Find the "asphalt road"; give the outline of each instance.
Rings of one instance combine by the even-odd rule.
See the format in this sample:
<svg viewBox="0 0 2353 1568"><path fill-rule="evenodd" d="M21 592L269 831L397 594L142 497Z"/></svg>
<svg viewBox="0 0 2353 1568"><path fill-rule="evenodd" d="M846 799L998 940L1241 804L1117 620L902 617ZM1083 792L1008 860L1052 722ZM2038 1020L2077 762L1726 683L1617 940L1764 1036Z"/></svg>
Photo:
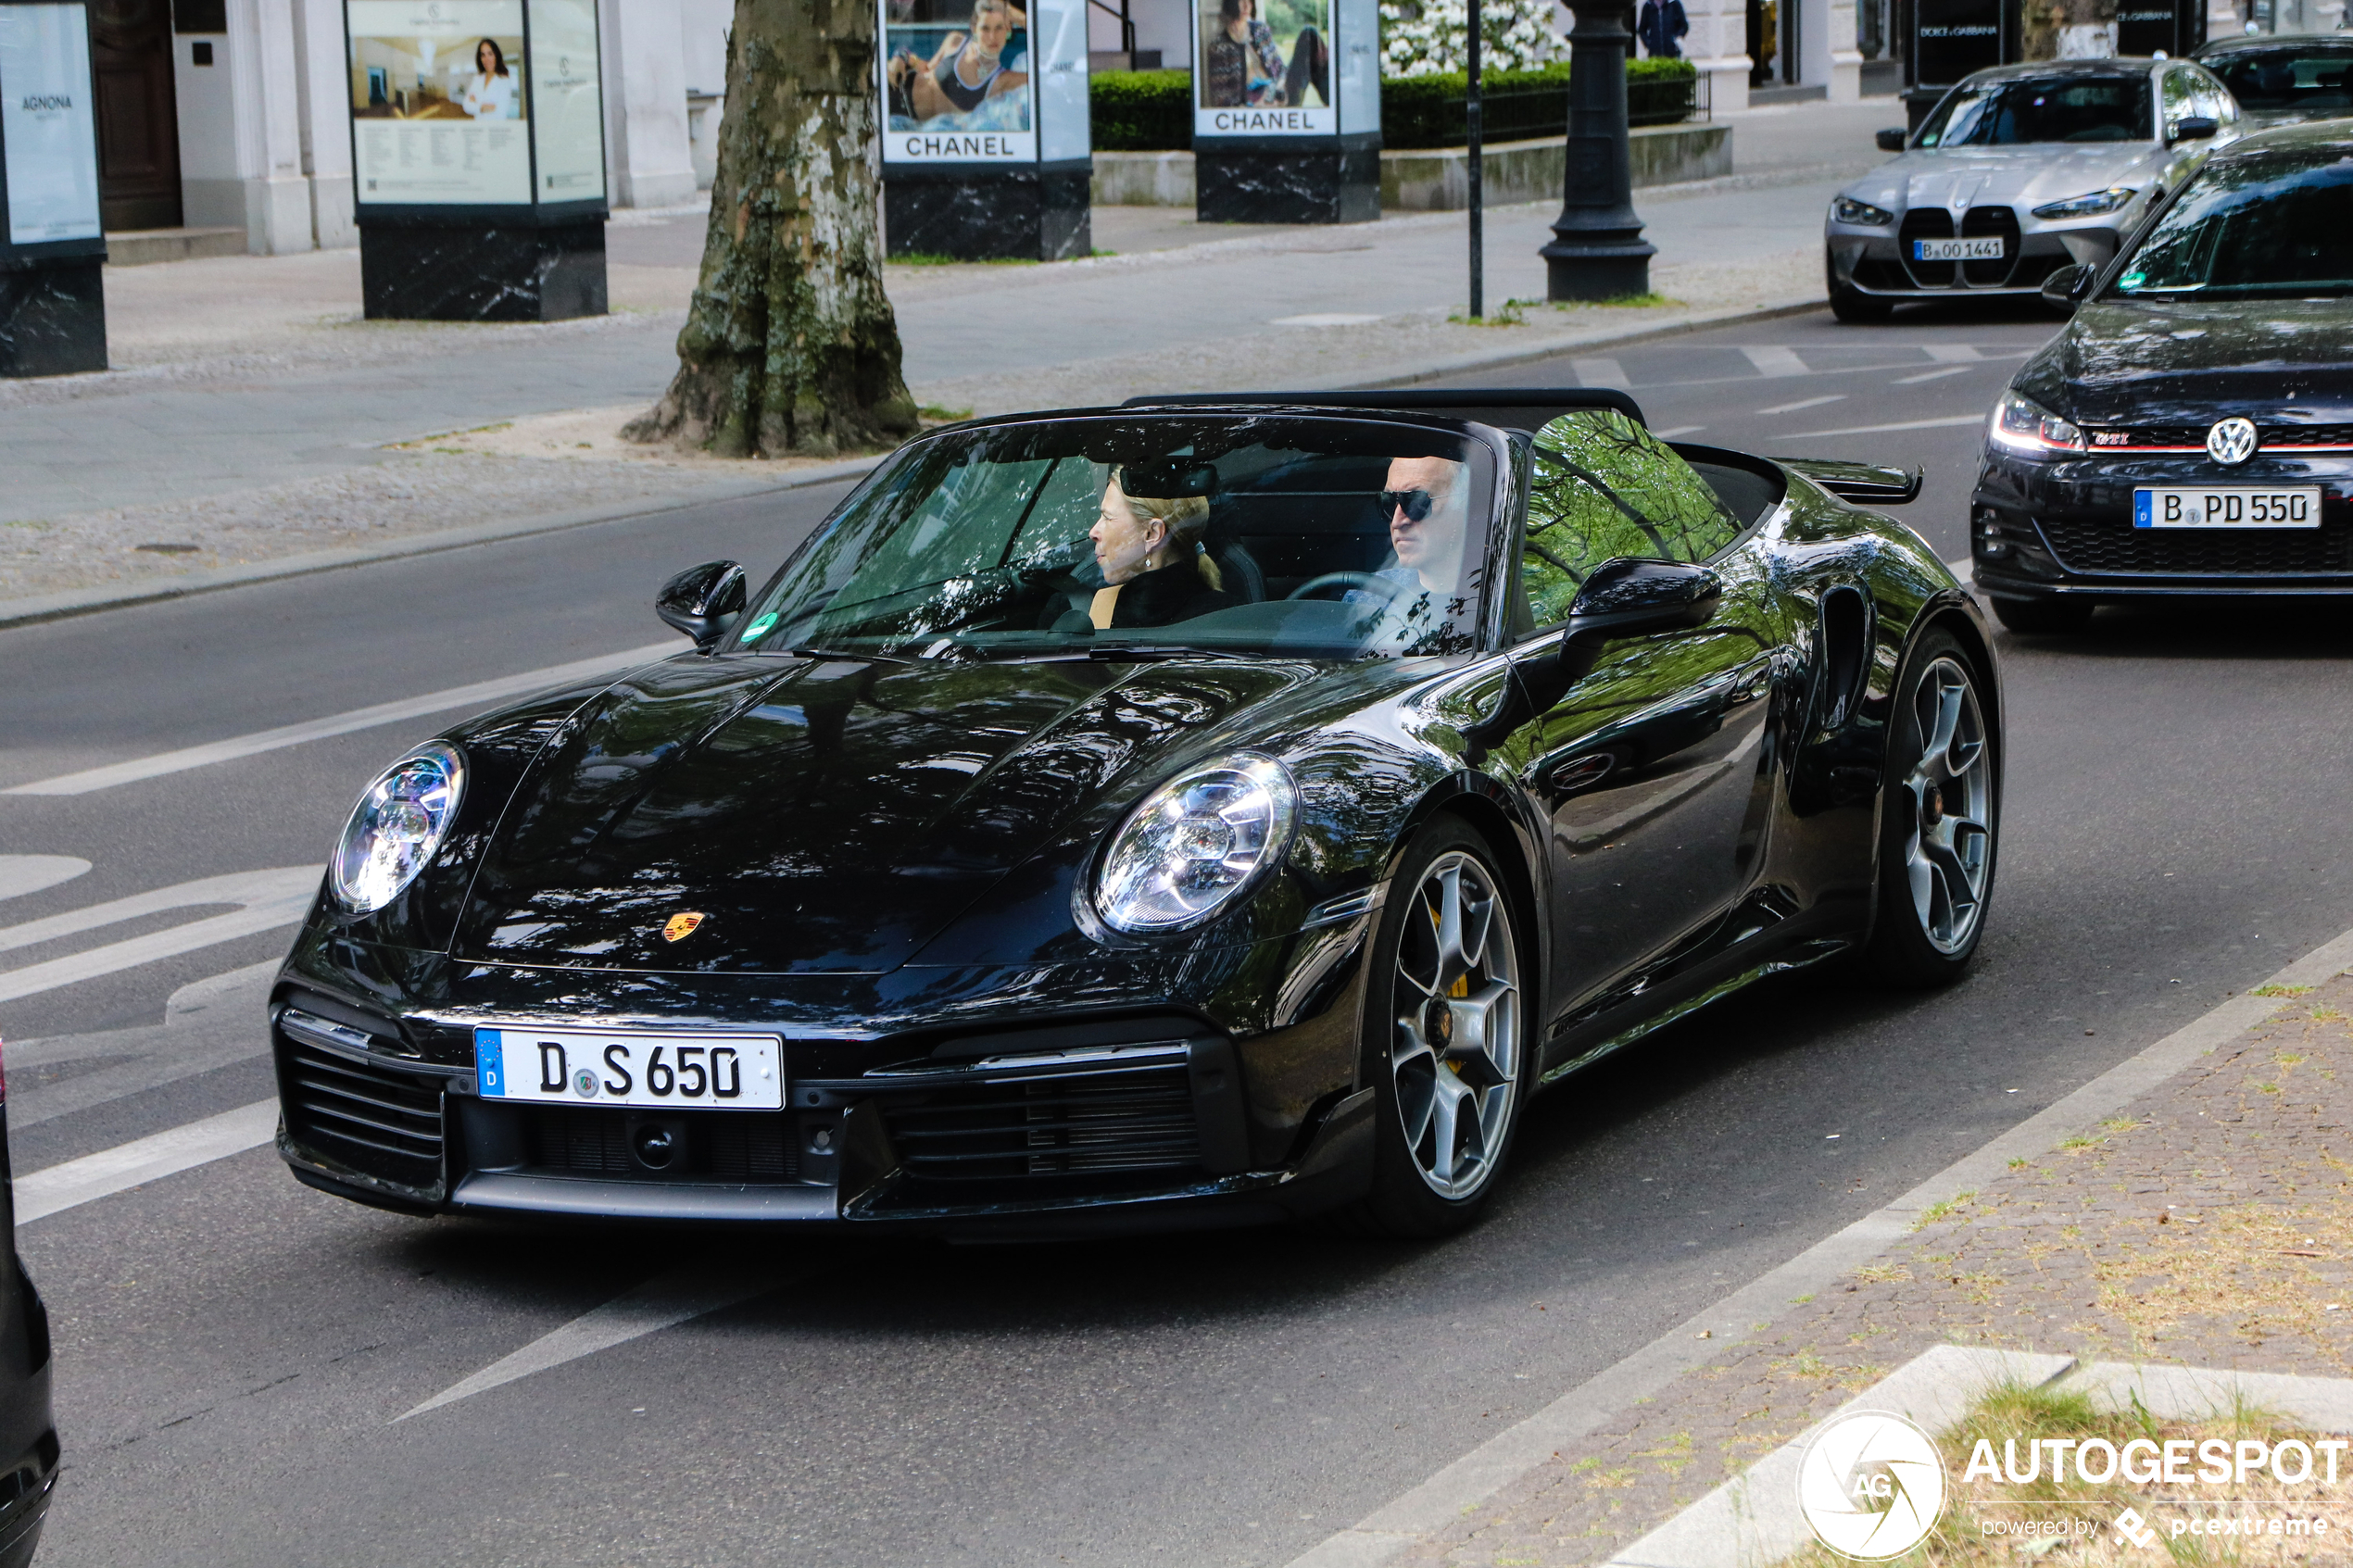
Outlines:
<svg viewBox="0 0 2353 1568"><path fill-rule="evenodd" d="M19 1243L52 1307L67 1462L44 1564L699 1564L1281 1563L1661 1332L2353 922L2353 885L2322 811L2353 737L2341 614L2271 610L2109 615L2076 642L2005 641L2012 753L2000 877L1980 966L1962 986L1923 997L1784 982L1723 1004L1534 1105L1512 1185L1477 1232L1437 1246L1379 1245L1290 1232L1015 1248L557 1230L386 1217L299 1188L262 1148L26 1223ZM70 796L5 794L19 784L657 641L651 590L673 569L722 555L772 562L839 492L808 490L0 633L0 997L30 965L97 953L233 907L177 907L12 947L23 923L228 873L316 866L365 777L438 721L420 717ZM1760 450L1921 461L1931 484L1906 519L1957 557L1978 418L2047 320L1977 313L1856 329L1810 316L1628 348L1585 372L1631 385L1656 427ZM19 1174L267 1098L258 1008L282 925L0 1001ZM552 1366L404 1420L403 1413L553 1332ZM738 1304L565 1360L683 1299ZM24 856L76 857L88 872L8 898L41 869ZM1494 377L1528 384L1570 373L1566 363Z"/></svg>

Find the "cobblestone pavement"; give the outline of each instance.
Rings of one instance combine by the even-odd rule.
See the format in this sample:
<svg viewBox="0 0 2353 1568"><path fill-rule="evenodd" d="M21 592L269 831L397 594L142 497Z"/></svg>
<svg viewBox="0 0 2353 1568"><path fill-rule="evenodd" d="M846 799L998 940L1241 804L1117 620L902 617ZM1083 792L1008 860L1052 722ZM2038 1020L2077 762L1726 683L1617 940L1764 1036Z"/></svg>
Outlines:
<svg viewBox="0 0 2353 1568"><path fill-rule="evenodd" d="M2307 992L2287 996L2279 1013L2130 1107L1979 1192L1953 1194L1945 1211L1897 1247L1726 1356L1623 1412L1397 1561L1457 1568L1562 1568L1599 1562L1924 1349L1944 1342L2246 1371L2353 1375L2353 977Z"/></svg>

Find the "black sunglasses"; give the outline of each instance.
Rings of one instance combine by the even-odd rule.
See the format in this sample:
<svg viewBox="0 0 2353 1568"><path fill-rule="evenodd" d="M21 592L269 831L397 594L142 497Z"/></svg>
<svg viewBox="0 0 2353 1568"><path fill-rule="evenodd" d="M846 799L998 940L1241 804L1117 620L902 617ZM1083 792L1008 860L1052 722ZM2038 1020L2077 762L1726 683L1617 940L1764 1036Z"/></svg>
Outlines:
<svg viewBox="0 0 2353 1568"><path fill-rule="evenodd" d="M1434 497L1424 488L1401 491L1383 491L1378 495L1384 514L1391 514L1402 508L1409 521L1418 522L1427 520L1435 505Z"/></svg>

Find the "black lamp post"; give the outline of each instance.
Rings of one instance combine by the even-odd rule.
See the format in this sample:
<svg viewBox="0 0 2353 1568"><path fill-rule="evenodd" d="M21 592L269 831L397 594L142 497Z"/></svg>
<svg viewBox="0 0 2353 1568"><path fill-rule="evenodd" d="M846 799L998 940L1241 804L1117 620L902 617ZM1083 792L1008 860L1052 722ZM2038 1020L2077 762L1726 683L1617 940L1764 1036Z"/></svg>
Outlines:
<svg viewBox="0 0 2353 1568"><path fill-rule="evenodd" d="M1548 266L1548 298L1553 301L1599 300L1648 293L1648 263L1656 248L1640 237L1642 226L1632 207L1625 66L1631 39L1622 25L1626 0L1567 0L1574 14L1563 213L1551 226L1556 238L1540 250Z"/></svg>

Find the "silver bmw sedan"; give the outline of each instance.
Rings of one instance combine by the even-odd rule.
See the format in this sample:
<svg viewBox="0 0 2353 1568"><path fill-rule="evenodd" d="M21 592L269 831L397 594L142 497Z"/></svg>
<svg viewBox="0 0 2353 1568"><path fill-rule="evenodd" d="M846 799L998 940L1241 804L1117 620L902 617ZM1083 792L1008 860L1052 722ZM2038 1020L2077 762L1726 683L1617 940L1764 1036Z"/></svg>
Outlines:
<svg viewBox="0 0 2353 1568"><path fill-rule="evenodd" d="M2074 264L2104 265L2165 191L2177 187L2212 150L2239 135L2240 107L2219 79L2192 60L2116 58L2015 65L1977 72L1952 89L1908 140L1901 131L1881 132L1880 145L1902 154L1834 197L1826 218L1826 272L1831 306L1842 322L1884 321L1898 303L1987 294L2034 295L2049 273Z"/></svg>

